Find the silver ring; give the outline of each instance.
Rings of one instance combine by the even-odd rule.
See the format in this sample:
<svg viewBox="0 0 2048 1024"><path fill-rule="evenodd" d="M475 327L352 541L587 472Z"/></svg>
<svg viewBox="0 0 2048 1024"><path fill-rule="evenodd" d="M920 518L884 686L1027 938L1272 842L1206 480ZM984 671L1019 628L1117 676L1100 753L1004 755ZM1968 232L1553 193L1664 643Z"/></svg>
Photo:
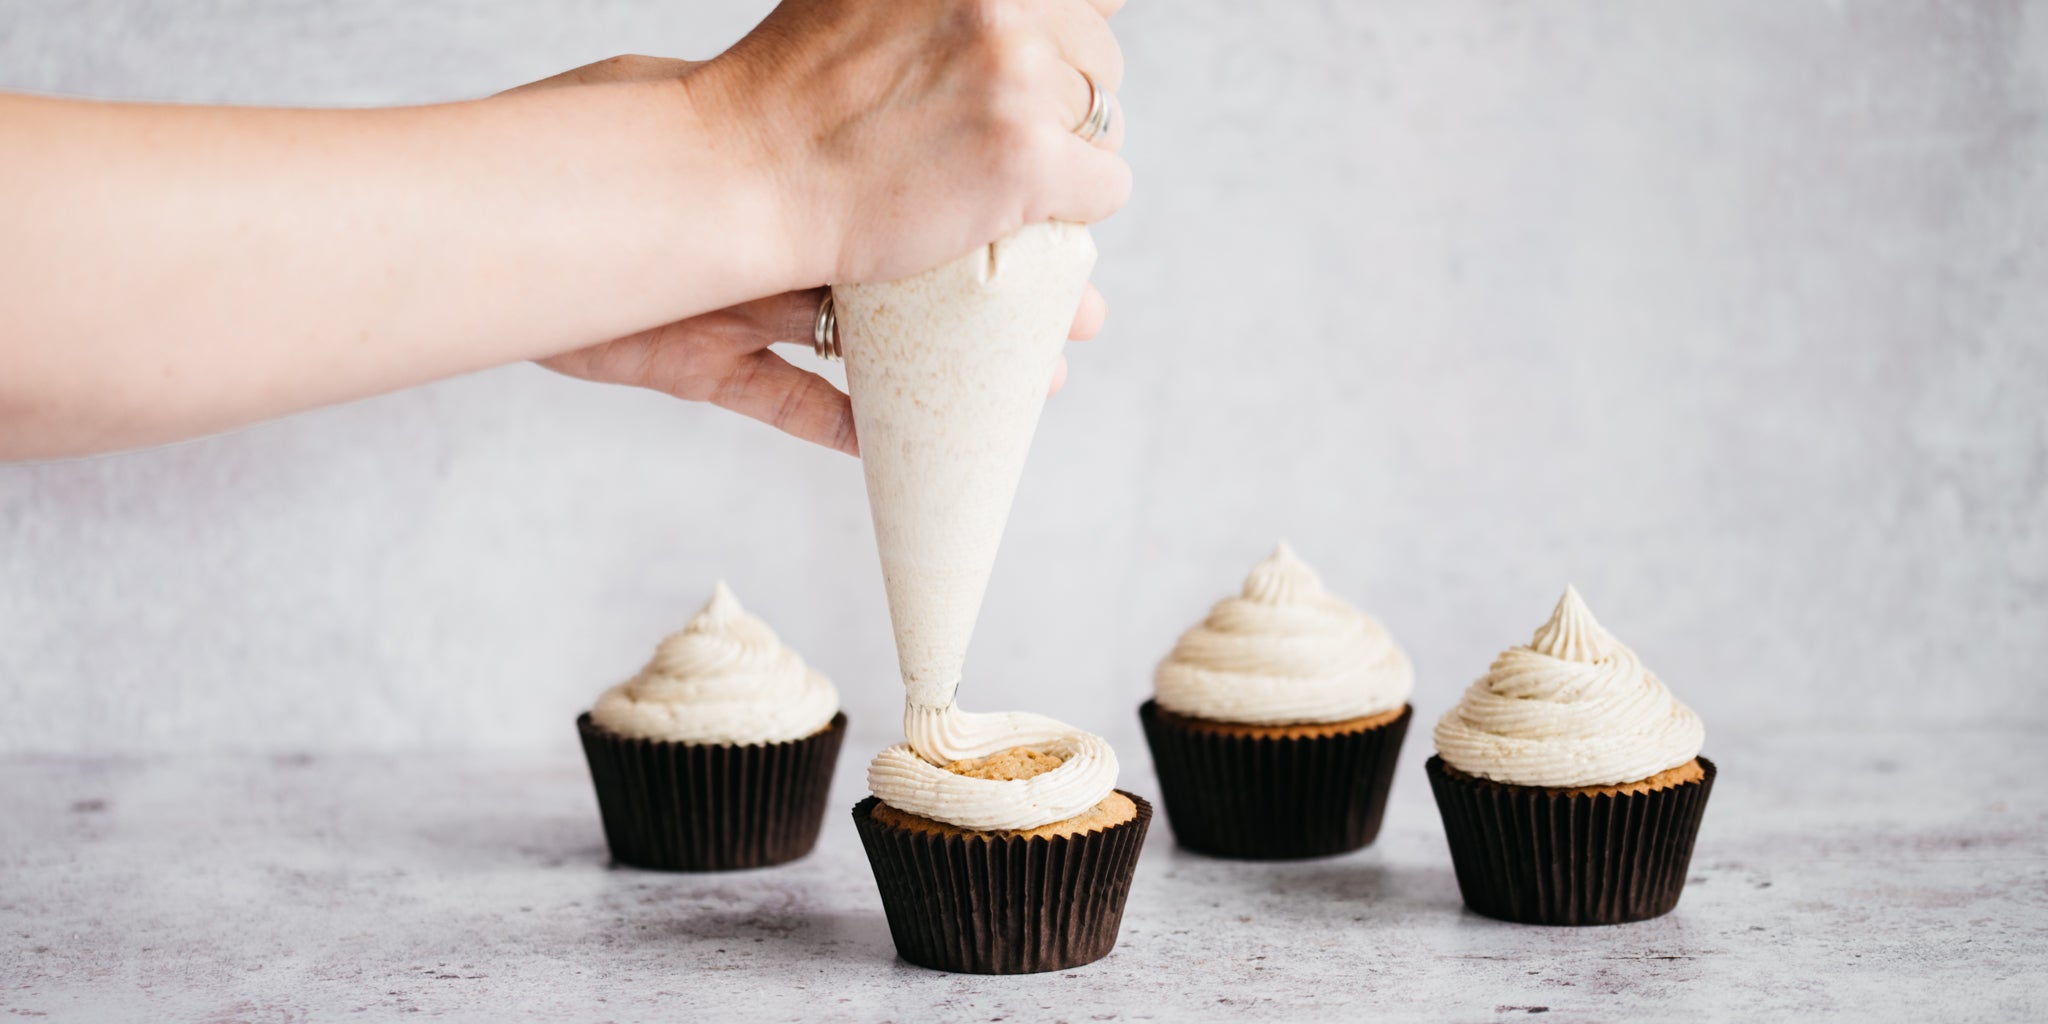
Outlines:
<svg viewBox="0 0 2048 1024"><path fill-rule="evenodd" d="M837 327L835 306L832 292L828 289L815 315L813 333L814 351L819 358L826 360L840 360L843 356Z"/></svg>
<svg viewBox="0 0 2048 1024"><path fill-rule="evenodd" d="M1072 131L1085 141L1093 143L1109 131L1112 115L1108 95L1086 71L1077 69L1088 85L1090 96L1088 114Z"/></svg>

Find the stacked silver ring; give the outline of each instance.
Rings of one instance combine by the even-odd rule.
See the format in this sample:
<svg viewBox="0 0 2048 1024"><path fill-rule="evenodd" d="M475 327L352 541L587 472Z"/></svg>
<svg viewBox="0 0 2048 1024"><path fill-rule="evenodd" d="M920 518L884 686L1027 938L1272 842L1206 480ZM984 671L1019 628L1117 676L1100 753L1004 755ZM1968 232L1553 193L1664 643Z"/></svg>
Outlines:
<svg viewBox="0 0 2048 1024"><path fill-rule="evenodd" d="M826 360L839 360L843 356L837 328L835 307L832 293L828 289L815 317L813 333L814 351L819 358Z"/></svg>
<svg viewBox="0 0 2048 1024"><path fill-rule="evenodd" d="M1084 140L1092 143L1107 133L1110 127L1112 114L1108 95L1086 71L1079 71L1088 85L1090 96L1088 113L1073 131Z"/></svg>

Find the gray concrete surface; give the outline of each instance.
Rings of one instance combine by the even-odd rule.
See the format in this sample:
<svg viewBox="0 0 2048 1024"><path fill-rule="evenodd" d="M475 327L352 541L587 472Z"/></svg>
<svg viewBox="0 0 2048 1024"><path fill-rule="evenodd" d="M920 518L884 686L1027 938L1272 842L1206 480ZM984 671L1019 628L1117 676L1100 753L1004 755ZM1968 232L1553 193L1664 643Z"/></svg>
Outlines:
<svg viewBox="0 0 2048 1024"><path fill-rule="evenodd" d="M973 655L968 706L1039 709L1096 731L1118 728L1172 639L1284 535L1348 597L1381 615L1418 662L1420 718L1434 719L1501 646L1526 638L1568 580L1720 734L1762 729L2048 726L2048 193L2048 19L2040 2L1777 0L1501 3L1490 0L1135 0L1116 21L1127 53L1132 205L1097 231L1110 321L1102 340L1072 350L1073 375L1042 428ZM630 673L722 576L840 685L856 722L897 715L892 649L857 466L727 414L515 367L164 450L0 472L0 751L96 754L382 748L545 750L593 693ZM0 86L114 97L324 105L417 102L476 96L622 51L709 56L746 29L767 3L514 0L0 0Z"/></svg>
<svg viewBox="0 0 2048 1024"><path fill-rule="evenodd" d="M897 961L847 809L861 795L857 755L842 761L834 808L817 852L787 868L717 876L671 876L608 868L587 776L572 755L307 755L128 758L11 757L0 772L0 1012L31 1020L269 1022L435 1017L455 1020L1106 1021L1323 1021L1696 1020L2040 1021L2048 1012L2048 750L2034 734L1909 732L1863 737L1807 733L1710 744L1721 769L1682 903L1669 917L1598 930L1533 928L1496 923L1462 910L1416 748L1409 750L1380 843L1361 854L1319 862L1258 866L1179 853L1161 820L1142 858L1118 948L1107 959L1071 973L987 979L935 974ZM1140 755L1125 785L1156 794Z"/></svg>

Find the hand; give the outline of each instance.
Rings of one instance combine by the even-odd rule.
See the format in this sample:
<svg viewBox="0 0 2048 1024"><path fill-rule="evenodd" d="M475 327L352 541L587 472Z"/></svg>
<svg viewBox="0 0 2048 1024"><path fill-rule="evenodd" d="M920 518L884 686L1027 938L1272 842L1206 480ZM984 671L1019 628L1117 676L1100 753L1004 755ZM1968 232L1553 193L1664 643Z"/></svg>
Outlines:
<svg viewBox="0 0 2048 1024"><path fill-rule="evenodd" d="M1116 130L1090 144L1072 134L1089 98L1081 68L1109 92L1120 85L1120 58L1105 19L1117 0L791 0L732 50L707 64L618 60L556 77L549 88L495 100L376 110L302 110L110 103L0 94L0 194L12 199L0 230L0 458L60 456L162 443L533 357L571 372L709 398L850 451L844 399L768 353L770 342L804 338L809 297L747 301L842 282L900 278L972 250L1030 221L1096 221L1121 205L1129 187Z"/></svg>
<svg viewBox="0 0 2048 1024"><path fill-rule="evenodd" d="M744 161L771 183L781 209L781 244L806 285L891 280L932 267L1027 224L1052 218L1092 224L1119 209L1128 197L1131 176L1118 152L1124 118L1114 109L1111 131L1091 144L1072 132L1087 114L1089 92L1080 68L1113 96L1122 82L1122 57L1106 20L1122 0L786 0L748 36L683 79L695 108L718 137L751 154Z"/></svg>
<svg viewBox="0 0 2048 1024"><path fill-rule="evenodd" d="M590 380L651 388L686 400L707 401L761 421L793 435L853 455L859 455L848 397L820 375L794 366L770 350L772 343L810 344L812 324L824 291L816 288L753 301L542 361L542 365L568 375ZM1106 313L1102 298L1091 286L1084 297L1069 335L1079 341L1098 333ZM1056 392L1064 381L1067 365L1062 357L1050 388Z"/></svg>
<svg viewBox="0 0 2048 1024"><path fill-rule="evenodd" d="M760 299L539 361L541 365L576 378L650 388L687 400L707 401L761 421L801 438L857 456L858 450L848 397L818 374L795 367L769 349L774 343L808 344L823 289L809 289ZM701 62L627 55L594 63L513 90L665 79L684 80L705 65ZM1090 285L1084 295L1069 336L1078 341L1095 336L1107 313L1102 296ZM1050 386L1055 393L1064 382L1067 364L1062 356Z"/></svg>

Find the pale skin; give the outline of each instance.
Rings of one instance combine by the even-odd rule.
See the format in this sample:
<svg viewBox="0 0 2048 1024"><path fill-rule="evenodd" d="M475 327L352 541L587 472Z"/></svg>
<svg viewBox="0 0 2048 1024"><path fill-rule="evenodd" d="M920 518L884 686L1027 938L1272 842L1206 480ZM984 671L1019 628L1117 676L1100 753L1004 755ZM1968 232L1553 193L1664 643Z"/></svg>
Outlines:
<svg viewBox="0 0 2048 1024"><path fill-rule="evenodd" d="M1107 136L1088 143L1072 133L1089 101L1083 70L1112 95L1121 83L1122 59L1106 21L1122 0L788 0L728 52L706 62L620 57L477 101L375 111L283 110L98 103L0 93L0 459L48 458L150 446L526 359L578 378L646 387L734 410L816 443L857 454L849 403L829 382L772 352L773 343L805 343L825 284L902 278L1045 218L1094 223L1119 209L1130 192L1119 109ZM1105 306L1091 287L1076 314L1073 338L1097 332Z"/></svg>

